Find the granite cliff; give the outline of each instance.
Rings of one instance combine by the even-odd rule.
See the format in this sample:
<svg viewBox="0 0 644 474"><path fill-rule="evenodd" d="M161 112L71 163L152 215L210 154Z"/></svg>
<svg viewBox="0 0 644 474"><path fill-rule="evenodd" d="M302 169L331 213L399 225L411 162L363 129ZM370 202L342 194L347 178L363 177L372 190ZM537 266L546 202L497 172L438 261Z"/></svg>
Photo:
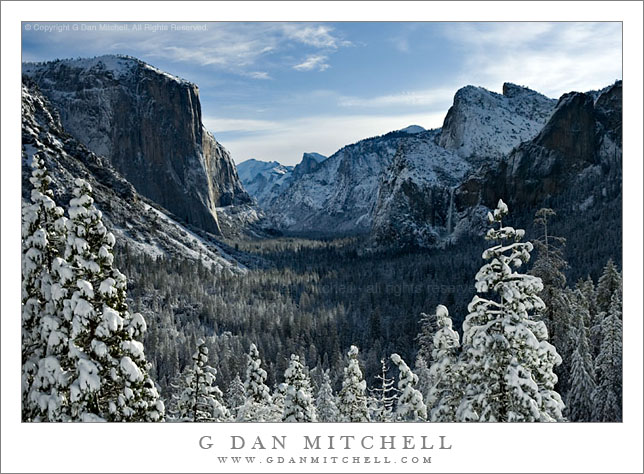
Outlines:
<svg viewBox="0 0 644 474"><path fill-rule="evenodd" d="M250 198L244 190L229 154L203 126L198 86L161 71L135 58L123 56L102 56L91 59L60 60L45 63L23 63L23 74L33 80L58 112L64 129L91 151L104 158L142 194L178 216L187 223L216 234L220 233L216 207L250 202Z"/></svg>

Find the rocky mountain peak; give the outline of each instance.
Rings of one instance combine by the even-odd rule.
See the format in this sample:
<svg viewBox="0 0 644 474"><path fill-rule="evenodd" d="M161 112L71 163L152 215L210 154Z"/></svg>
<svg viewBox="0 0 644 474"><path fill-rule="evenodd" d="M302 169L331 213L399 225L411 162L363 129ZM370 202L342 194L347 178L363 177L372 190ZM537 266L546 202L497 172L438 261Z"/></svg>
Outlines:
<svg viewBox="0 0 644 474"><path fill-rule="evenodd" d="M425 131L426 131L426 129L418 125L411 125L409 126L404 128L399 131L411 134L421 133Z"/></svg>
<svg viewBox="0 0 644 474"><path fill-rule="evenodd" d="M526 88L507 83L504 86L504 96L479 87L469 86L461 88L455 95L453 104L446 116L438 142L442 147L455 152L475 165L489 163L499 159L519 144L536 136L546 122L556 103L555 101Z"/></svg>
<svg viewBox="0 0 644 474"><path fill-rule="evenodd" d="M318 153L304 153L301 162L297 165L295 167L293 171L294 178L296 179L306 174L311 173L319 169L320 165L327 157Z"/></svg>
<svg viewBox="0 0 644 474"><path fill-rule="evenodd" d="M524 96L539 96L545 99L548 99L541 94L527 87L514 84L509 82L504 82L502 89L502 93L504 97L510 98L514 98Z"/></svg>

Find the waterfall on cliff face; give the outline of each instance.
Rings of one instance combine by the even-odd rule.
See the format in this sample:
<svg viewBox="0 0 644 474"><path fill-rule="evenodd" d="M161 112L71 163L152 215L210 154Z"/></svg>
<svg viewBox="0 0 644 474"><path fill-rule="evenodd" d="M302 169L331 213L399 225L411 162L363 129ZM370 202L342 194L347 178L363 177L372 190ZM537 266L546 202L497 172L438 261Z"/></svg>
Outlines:
<svg viewBox="0 0 644 474"><path fill-rule="evenodd" d="M450 188L450 199L448 211L447 224L447 230L450 235L452 233L454 204L454 188Z"/></svg>

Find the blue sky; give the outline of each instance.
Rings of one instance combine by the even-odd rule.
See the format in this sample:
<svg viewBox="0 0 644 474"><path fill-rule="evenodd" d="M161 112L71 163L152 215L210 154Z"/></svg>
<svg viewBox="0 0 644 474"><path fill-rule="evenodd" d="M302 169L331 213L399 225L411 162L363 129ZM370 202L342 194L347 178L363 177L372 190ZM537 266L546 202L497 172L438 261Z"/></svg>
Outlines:
<svg viewBox="0 0 644 474"><path fill-rule="evenodd" d="M440 127L457 89L470 83L499 93L505 81L524 85L555 98L568 91L599 89L621 78L621 23L389 23L385 22L299 23L225 23L174 24L195 27L195 31L178 31L169 23L46 23L23 24L23 61L36 61L117 53L135 56L159 68L196 83L200 89L204 123L239 162L252 158L296 164L303 153L313 151L329 155L348 143L415 124L430 128Z"/></svg>

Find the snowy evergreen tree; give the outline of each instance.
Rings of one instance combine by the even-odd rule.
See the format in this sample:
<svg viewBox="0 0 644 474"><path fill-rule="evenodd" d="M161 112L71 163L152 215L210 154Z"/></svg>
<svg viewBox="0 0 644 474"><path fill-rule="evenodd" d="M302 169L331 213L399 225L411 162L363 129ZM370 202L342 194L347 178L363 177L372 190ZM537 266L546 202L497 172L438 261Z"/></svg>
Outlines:
<svg viewBox="0 0 644 474"><path fill-rule="evenodd" d="M423 359L428 367L431 366L432 360L434 336L437 330L436 315L432 313L431 314L421 313L420 326L421 328L419 333L416 338L418 345L418 357Z"/></svg>
<svg viewBox="0 0 644 474"><path fill-rule="evenodd" d="M249 353L247 356L248 361L246 377L244 384L246 395L246 401L243 406L239 409L238 416L238 421L260 422L265 421L270 421L272 400L269 389L265 383L267 377L267 373L261 366L262 362L255 344L251 344Z"/></svg>
<svg viewBox="0 0 644 474"><path fill-rule="evenodd" d="M227 404L230 410L233 419L237 419L238 414L241 408L244 404L246 400L246 394L244 384L241 379L238 373L230 384L226 393Z"/></svg>
<svg viewBox="0 0 644 474"><path fill-rule="evenodd" d="M385 358L381 358L381 373L375 376L377 382L375 387L369 390L373 393L371 400L372 404L371 411L371 417L372 421L381 422L389 422L394 421L394 408L397 400L398 389L394 386L395 380L387 376L389 369ZM422 363L425 361L421 359Z"/></svg>
<svg viewBox="0 0 644 474"><path fill-rule="evenodd" d="M592 310L592 324L590 330L590 337L592 350L595 357L599 356L603 339L602 326L603 328L603 320L608 316L613 295L617 291L622 292L622 278L615 265L610 259L605 266L602 274L599 279L595 293L595 306Z"/></svg>
<svg viewBox="0 0 644 474"><path fill-rule="evenodd" d="M338 421L339 413L335 396L332 389L329 374L329 370L325 370L323 374L322 382L318 391L316 402L316 410L319 423L320 422L334 422Z"/></svg>
<svg viewBox="0 0 644 474"><path fill-rule="evenodd" d="M536 211L534 223L542 228L542 235L534 241L534 247L537 252L537 257L530 274L542 279L543 289L539 295L545 306L544 310L535 314L535 319L544 321L548 330L549 342L556 347L558 352L562 358L562 363L555 368L555 372L558 377L557 389L562 393L566 393L569 387L571 354L574 348L569 338L571 323L570 317L571 311L571 304L565 291L566 285L566 279L564 271L568 268L568 264L564 257L565 238L550 235L549 226L550 221L557 214L552 209L543 208Z"/></svg>
<svg viewBox="0 0 644 474"><path fill-rule="evenodd" d="M430 389L431 405L427 404L430 422L452 422L457 421L456 412L463 397L463 393L461 385L461 371L459 357L460 342L458 333L452 329L452 321L445 306L439 305L436 310L436 317L438 329L434 337L434 349L433 358L434 362L430 368L431 379L435 382Z"/></svg>
<svg viewBox="0 0 644 474"><path fill-rule="evenodd" d="M600 352L595 362L596 381L596 388L592 397L595 408L594 421L607 422L622 422L622 416L622 299L620 291L614 291L608 314L602 322L602 340Z"/></svg>
<svg viewBox="0 0 644 474"><path fill-rule="evenodd" d="M275 385L272 396L272 402L271 406L267 410L265 420L271 422L282 421L282 416L284 412L285 399L286 395L286 389L287 387L285 383Z"/></svg>
<svg viewBox="0 0 644 474"><path fill-rule="evenodd" d="M469 313L463 325L464 334L463 338L465 398L459 407L457 415L461 421L563 421L562 411L564 406L560 396L554 389L557 378L552 369L562 361L555 348L547 342L547 329L543 321L534 321L534 313L544 310L544 305L538 294L543 288L541 280L534 276L517 273L516 269L528 261L533 247L530 242L522 243L524 231L502 226L502 218L508 214L507 206L501 199L493 213L488 213L488 220L499 225L499 229L491 228L486 235L486 240L500 242L483 252L483 258L488 261L476 275L476 288L479 295L498 294L496 301L475 295L468 307Z"/></svg>
<svg viewBox="0 0 644 474"><path fill-rule="evenodd" d="M608 314L611 308L613 296L616 291L621 293L622 289L622 277L620 273L612 260L609 260L605 266L603 272L598 281L596 293L597 312Z"/></svg>
<svg viewBox="0 0 644 474"><path fill-rule="evenodd" d="M358 355L359 351L356 346L351 346L348 355L348 363L344 370L344 376L341 390L339 394L339 408L341 421L352 422L366 422L370 421L366 394L366 383L363 378L363 374L359 366Z"/></svg>
<svg viewBox="0 0 644 474"><path fill-rule="evenodd" d="M599 310L597 303L597 292L594 282L590 276L584 280L580 279L576 285L576 291L574 300L575 304L583 306L587 319L585 323L588 328L590 349L591 358L596 358L599 353L602 338L601 333L601 322L607 314Z"/></svg>
<svg viewBox="0 0 644 474"><path fill-rule="evenodd" d="M585 323L587 319L587 309L578 301L584 297L580 293L572 306L572 316L577 323L570 328L570 338L574 341L576 347L571 357L570 389L566 395L567 417L570 421L581 422L588 422L593 421L593 405L592 396L595 389L594 366L589 346L588 333Z"/></svg>
<svg viewBox="0 0 644 474"><path fill-rule="evenodd" d="M126 302L127 279L113 265L114 236L103 225L101 212L94 207L91 187L85 180L77 179L68 211L66 248L64 257L70 266L59 268L60 284L54 299L62 310L64 319L70 324L70 353L75 362L70 391L71 411L73 419L85 421L162 421L165 407L148 373L148 366L141 341L147 325L140 313L130 314Z"/></svg>
<svg viewBox="0 0 644 474"><path fill-rule="evenodd" d="M590 275L586 280L580 279L575 286L579 294L578 303L583 304L588 313L587 318L588 318L584 323L589 329L595 324L597 309L597 300L595 284Z"/></svg>
<svg viewBox="0 0 644 474"><path fill-rule="evenodd" d="M417 388L421 393L427 407L432 406L436 402L431 397L430 391L434 381L431 375L430 368L424 358L417 354L413 372L418 376L418 383Z"/></svg>
<svg viewBox="0 0 644 474"><path fill-rule="evenodd" d="M399 377L398 388L399 394L396 406L395 417L396 421L427 421L427 409L423 400L423 395L415 388L418 382L418 378L411 370L398 354L392 354L391 361L399 368Z"/></svg>
<svg viewBox="0 0 644 474"><path fill-rule="evenodd" d="M33 186L31 193L31 203L23 206L22 215L22 415L23 421L52 421L69 420L67 388L69 384L68 368L70 364L67 352L67 335L52 297L52 266L59 257L65 238L65 220L62 209L54 203L52 190L48 189L51 181L41 157L35 154L31 162L32 171L30 181Z"/></svg>
<svg viewBox="0 0 644 474"><path fill-rule="evenodd" d="M287 422L313 422L317 421L316 409L309 378L306 374L303 366L300 362L298 355L292 354L290 360L289 365L284 374L285 395L282 421Z"/></svg>
<svg viewBox="0 0 644 474"><path fill-rule="evenodd" d="M197 349L193 356L193 365L186 370L182 378L181 391L176 400L176 411L175 415L178 421L191 422L208 422L227 421L231 418L228 409L224 406L222 393L216 385L216 369L208 365L208 349L203 339L198 339L197 344Z"/></svg>

